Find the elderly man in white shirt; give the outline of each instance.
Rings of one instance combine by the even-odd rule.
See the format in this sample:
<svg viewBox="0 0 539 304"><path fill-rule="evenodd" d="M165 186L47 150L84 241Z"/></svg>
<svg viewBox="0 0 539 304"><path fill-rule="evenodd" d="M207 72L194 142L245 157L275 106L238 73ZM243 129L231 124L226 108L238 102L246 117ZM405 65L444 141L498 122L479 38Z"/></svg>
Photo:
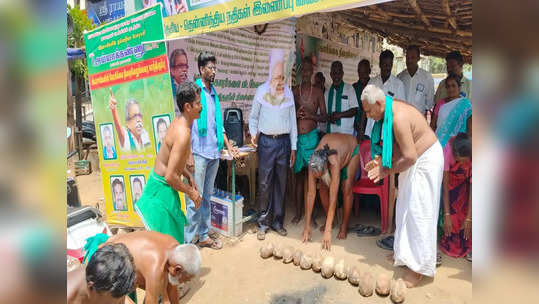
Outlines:
<svg viewBox="0 0 539 304"><path fill-rule="evenodd" d="M379 75L371 79L368 83L378 87L383 90L385 94L390 96L395 99L406 101L406 97L405 88L403 82L399 79L391 74L392 69L393 65L394 55L390 50L385 50L380 53L379 60L379 66L381 71ZM372 130L375 121L369 117L365 130L365 135L370 137Z"/></svg>
<svg viewBox="0 0 539 304"><path fill-rule="evenodd" d="M333 82L329 90L324 93L328 118L328 122L325 130L326 134L333 133L340 133L353 135L354 131L354 122L355 116L359 107L354 87L352 85L344 83L343 78L343 64L339 61L334 61L331 66L330 75Z"/></svg>
<svg viewBox="0 0 539 304"><path fill-rule="evenodd" d="M423 69L419 68L418 63L420 59L420 48L416 45L411 45L407 48L406 55L406 63L407 69L406 69L396 76L403 82L406 96L405 101L414 106L421 114L425 115L426 111L432 109L434 105L434 81L431 73Z"/></svg>
<svg viewBox="0 0 539 304"><path fill-rule="evenodd" d="M296 155L297 135L296 113L293 94L290 88L286 85L284 73L285 54L283 49L271 49L269 57L269 71L268 80L257 88L249 118L249 128L253 145L257 146L258 160L258 176L260 213L257 220L258 228L257 239L264 240L268 228L274 230L282 236L286 236L287 232L284 226L285 207L284 202L287 179L288 168L294 165Z"/></svg>

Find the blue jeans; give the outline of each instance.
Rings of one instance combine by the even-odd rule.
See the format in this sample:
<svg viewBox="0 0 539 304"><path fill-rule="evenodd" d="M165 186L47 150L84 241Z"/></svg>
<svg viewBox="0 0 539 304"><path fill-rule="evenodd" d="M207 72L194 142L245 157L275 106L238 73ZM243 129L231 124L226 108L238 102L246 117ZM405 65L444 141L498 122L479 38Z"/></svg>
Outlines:
<svg viewBox="0 0 539 304"><path fill-rule="evenodd" d="M200 207L196 210L194 203L191 199L188 199L186 207L188 223L185 227L185 236L184 234L185 243L191 243L197 233L199 237L199 241L204 241L208 239L209 228L211 224L210 209L210 199L214 189L214 184L219 165L219 159L208 159L199 155L193 154L195 171L194 176L195 182L202 197L202 202Z"/></svg>

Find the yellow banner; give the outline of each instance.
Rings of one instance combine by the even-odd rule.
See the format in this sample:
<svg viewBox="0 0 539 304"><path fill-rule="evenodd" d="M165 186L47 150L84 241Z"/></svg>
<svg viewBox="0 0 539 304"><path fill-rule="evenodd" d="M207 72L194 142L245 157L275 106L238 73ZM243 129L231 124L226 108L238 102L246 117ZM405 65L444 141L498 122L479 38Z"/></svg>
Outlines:
<svg viewBox="0 0 539 304"><path fill-rule="evenodd" d="M268 23L276 20L318 12L320 11L359 6L383 1L361 0L266 0L259 1L241 0L231 0L227 2L205 7L164 18L165 30L165 35L166 39L170 39L191 36L215 31L219 31L228 29Z"/></svg>

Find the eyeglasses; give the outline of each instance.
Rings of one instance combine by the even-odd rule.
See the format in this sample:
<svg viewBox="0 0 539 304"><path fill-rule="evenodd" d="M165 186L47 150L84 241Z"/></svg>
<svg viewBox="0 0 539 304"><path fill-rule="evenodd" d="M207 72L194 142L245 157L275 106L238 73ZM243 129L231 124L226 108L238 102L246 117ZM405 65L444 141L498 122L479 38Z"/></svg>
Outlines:
<svg viewBox="0 0 539 304"><path fill-rule="evenodd" d="M135 113L137 114L133 114L133 115L128 117L128 120L131 120L138 117L140 119L142 119L142 114L140 113Z"/></svg>
<svg viewBox="0 0 539 304"><path fill-rule="evenodd" d="M189 67L188 64L178 64L180 65L175 65L170 68L173 70L177 70L181 69L184 70L188 70Z"/></svg>

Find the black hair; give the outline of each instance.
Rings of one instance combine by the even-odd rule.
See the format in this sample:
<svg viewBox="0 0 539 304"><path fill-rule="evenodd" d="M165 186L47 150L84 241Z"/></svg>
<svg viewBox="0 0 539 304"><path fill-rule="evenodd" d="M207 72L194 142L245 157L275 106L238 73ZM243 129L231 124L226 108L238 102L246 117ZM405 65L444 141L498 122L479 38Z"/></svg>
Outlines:
<svg viewBox="0 0 539 304"><path fill-rule="evenodd" d="M458 64L462 66L463 62L463 57L459 51L452 51L447 54L445 58L446 61L451 60L456 60Z"/></svg>
<svg viewBox="0 0 539 304"><path fill-rule="evenodd" d="M200 73L200 68L206 66L207 63L210 62L216 63L216 59L214 55L212 53L205 51L204 51L200 53L198 57L198 68Z"/></svg>
<svg viewBox="0 0 539 304"><path fill-rule="evenodd" d="M141 178L135 177L133 180L133 184L137 183L138 182L141 186L142 188L142 183L140 179Z"/></svg>
<svg viewBox="0 0 539 304"><path fill-rule="evenodd" d="M179 48L181 49L176 49L170 54L169 59L169 68L170 66L171 70L175 63L175 58L180 55L184 55L188 61L188 57L187 54L184 49Z"/></svg>
<svg viewBox="0 0 539 304"><path fill-rule="evenodd" d="M182 113L184 110L184 105L187 103L192 104L192 103L195 99L197 95L200 95L201 90L199 86L194 83L190 81L186 81L182 83L181 83L178 88L176 98L176 102L179 109Z"/></svg>
<svg viewBox="0 0 539 304"><path fill-rule="evenodd" d="M135 287L136 277L136 272L133 258L126 246L123 243L106 245L96 251L89 261L86 270L86 281L94 283L92 288L99 292L109 292L115 298L119 298L133 291Z"/></svg>
<svg viewBox="0 0 539 304"><path fill-rule="evenodd" d="M407 48L407 52L412 51L416 51L418 55L419 58L421 54L420 49L418 45L409 45Z"/></svg>
<svg viewBox="0 0 539 304"><path fill-rule="evenodd" d="M381 63L383 59L388 58L392 60L394 59L394 55L392 51L390 50L385 50L381 52L379 56L379 60Z"/></svg>
<svg viewBox="0 0 539 304"><path fill-rule="evenodd" d="M158 129L160 125L165 124L166 127L167 125L166 121L162 118L159 118L156 125L157 125L157 127Z"/></svg>
<svg viewBox="0 0 539 304"><path fill-rule="evenodd" d="M333 149L329 149L329 148L328 144L325 144L323 148L318 150L314 151L309 161L309 168L313 170L313 171L320 172L324 169L324 166L328 160L329 155L337 154L337 151Z"/></svg>
<svg viewBox="0 0 539 304"><path fill-rule="evenodd" d="M334 66L338 67L336 66L340 66L341 69L343 69L343 65L341 61L337 60L335 62L334 60L331 64L331 68L333 68Z"/></svg>
<svg viewBox="0 0 539 304"><path fill-rule="evenodd" d="M369 60L365 59L362 59L362 60L358 62L358 67L362 65L366 65L369 69L370 70L371 68Z"/></svg>
<svg viewBox="0 0 539 304"><path fill-rule="evenodd" d="M114 179L112 183L112 187L113 189L116 185L120 185L124 191L124 185L121 181L120 179Z"/></svg>
<svg viewBox="0 0 539 304"><path fill-rule="evenodd" d="M451 79L455 80L455 81L457 84L460 90L462 84L461 81L461 77L460 77L457 75L451 73L449 74L448 75L445 80L445 83L447 83L447 81Z"/></svg>
<svg viewBox="0 0 539 304"><path fill-rule="evenodd" d="M460 133L453 139L452 143L452 147L453 153L455 157L471 157L472 155L472 142L467 133Z"/></svg>

